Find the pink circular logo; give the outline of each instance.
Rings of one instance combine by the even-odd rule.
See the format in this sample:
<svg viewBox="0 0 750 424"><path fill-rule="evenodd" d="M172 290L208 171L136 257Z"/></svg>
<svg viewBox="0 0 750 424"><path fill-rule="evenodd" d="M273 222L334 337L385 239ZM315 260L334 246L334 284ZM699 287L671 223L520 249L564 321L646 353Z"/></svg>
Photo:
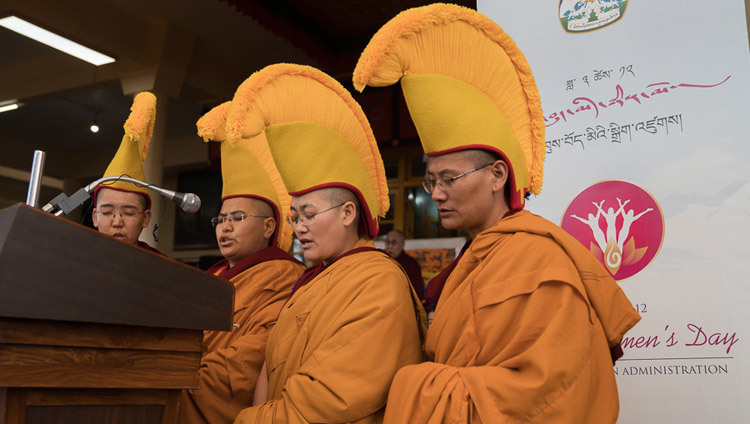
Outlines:
<svg viewBox="0 0 750 424"><path fill-rule="evenodd" d="M582 191L570 204L563 215L560 226L592 251L617 281L622 280L636 274L646 267L658 253L664 236L664 221L662 211L652 195L634 184L622 181L611 180L597 183Z"/></svg>

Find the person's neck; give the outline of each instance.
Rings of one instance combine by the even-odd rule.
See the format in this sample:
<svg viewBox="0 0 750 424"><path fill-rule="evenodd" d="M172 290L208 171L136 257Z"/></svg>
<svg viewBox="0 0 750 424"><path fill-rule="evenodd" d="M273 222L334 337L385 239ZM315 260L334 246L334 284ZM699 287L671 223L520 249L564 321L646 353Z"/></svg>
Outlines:
<svg viewBox="0 0 750 424"><path fill-rule="evenodd" d="M489 228L493 226L499 221L507 215L510 209L506 202L504 201L502 202L497 202L487 215L487 219L485 220L479 225L473 228L467 229L472 240L476 238L477 235Z"/></svg>
<svg viewBox="0 0 750 424"><path fill-rule="evenodd" d="M359 234L347 234L342 241L340 245L340 249L337 249L335 254L329 258L322 260L323 264L326 266L347 252L353 249L357 243L360 239Z"/></svg>
<svg viewBox="0 0 750 424"><path fill-rule="evenodd" d="M241 258L232 258L224 257L227 261L228 266L227 268L229 269L233 267L240 262L252 256L257 254L257 253L266 249L271 246L263 246L254 251L247 255Z"/></svg>

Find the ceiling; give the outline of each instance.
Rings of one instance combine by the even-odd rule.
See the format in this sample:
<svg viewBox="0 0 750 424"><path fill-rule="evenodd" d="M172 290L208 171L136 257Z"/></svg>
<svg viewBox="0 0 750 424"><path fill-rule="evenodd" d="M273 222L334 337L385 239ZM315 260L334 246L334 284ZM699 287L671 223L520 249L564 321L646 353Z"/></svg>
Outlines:
<svg viewBox="0 0 750 424"><path fill-rule="evenodd" d="M415 0L34 0L0 0L0 17L13 14L117 58L117 62L96 67L0 27L0 102L16 99L24 105L17 110L0 114L0 167L29 170L34 149L47 150L46 175L61 178L73 175L82 162L69 160L70 156L93 157L100 151L105 158L116 150L122 135L122 125L128 114L133 94L147 89L168 97L166 137L195 137L195 122L209 108L231 98L237 86L251 74L267 65L279 62L301 63L318 67L350 88L351 74L360 53L376 30L401 10L431 2ZM389 111L375 111L376 115L393 114L394 101L385 101ZM90 133L89 126L95 119L101 128L99 134ZM457 3L476 9L476 1L461 0ZM398 135L392 132L383 132L385 141Z"/></svg>

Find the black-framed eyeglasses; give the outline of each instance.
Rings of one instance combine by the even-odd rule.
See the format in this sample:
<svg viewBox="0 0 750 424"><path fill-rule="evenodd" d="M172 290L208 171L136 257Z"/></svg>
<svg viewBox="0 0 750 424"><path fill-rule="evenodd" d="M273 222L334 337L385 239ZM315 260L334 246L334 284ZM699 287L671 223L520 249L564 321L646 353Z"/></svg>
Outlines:
<svg viewBox="0 0 750 424"><path fill-rule="evenodd" d="M227 221L232 222L241 222L248 218L269 218L269 216L263 216L246 214L241 212L234 212L227 215L221 215L214 217L210 219L211 225L214 227L223 224Z"/></svg>
<svg viewBox="0 0 750 424"><path fill-rule="evenodd" d="M494 162L473 169L462 173L453 177L439 177L436 179L425 179L422 183L423 188L428 194L432 194L436 186L442 190L446 190L451 188L454 182L458 179L474 172L491 166Z"/></svg>
<svg viewBox="0 0 750 424"><path fill-rule="evenodd" d="M286 216L286 222L293 228L299 223L305 226L307 226L313 221L316 216L320 214L334 209L342 206L346 204L346 202L336 205L324 210L313 213L307 212L302 212L301 214Z"/></svg>

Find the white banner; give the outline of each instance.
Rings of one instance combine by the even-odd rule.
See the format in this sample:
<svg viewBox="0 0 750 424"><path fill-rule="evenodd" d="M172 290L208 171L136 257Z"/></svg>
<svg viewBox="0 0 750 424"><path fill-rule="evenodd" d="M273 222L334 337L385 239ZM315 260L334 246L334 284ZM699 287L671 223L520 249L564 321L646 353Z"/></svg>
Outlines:
<svg viewBox="0 0 750 424"><path fill-rule="evenodd" d="M514 1L478 0L478 10L493 19L514 39L528 59L540 90L546 122L547 154L542 194L528 202L528 209L560 224L599 257L619 282L644 319L623 340L625 355L615 366L621 403L619 423L750 423L750 361L747 350L750 334L750 284L745 267L750 235L750 143L744 129L750 114L750 66L744 2L735 0L714 3L677 1L609 0Z"/></svg>

